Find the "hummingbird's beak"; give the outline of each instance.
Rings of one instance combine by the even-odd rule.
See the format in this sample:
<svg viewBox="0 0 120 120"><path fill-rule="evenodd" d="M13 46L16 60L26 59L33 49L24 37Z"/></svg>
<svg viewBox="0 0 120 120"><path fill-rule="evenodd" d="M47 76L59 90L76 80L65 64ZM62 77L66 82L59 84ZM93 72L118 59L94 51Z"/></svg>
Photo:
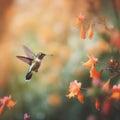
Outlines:
<svg viewBox="0 0 120 120"><path fill-rule="evenodd" d="M46 54L46 56L55 56L52 54Z"/></svg>

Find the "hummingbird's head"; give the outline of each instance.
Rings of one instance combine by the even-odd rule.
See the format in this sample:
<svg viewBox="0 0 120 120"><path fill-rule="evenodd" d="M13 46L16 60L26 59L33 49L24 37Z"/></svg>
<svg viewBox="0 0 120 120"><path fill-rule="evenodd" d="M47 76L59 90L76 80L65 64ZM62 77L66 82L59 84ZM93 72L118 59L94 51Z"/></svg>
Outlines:
<svg viewBox="0 0 120 120"><path fill-rule="evenodd" d="M46 54L41 52L38 54L38 58L40 59L43 59L44 56L46 56Z"/></svg>

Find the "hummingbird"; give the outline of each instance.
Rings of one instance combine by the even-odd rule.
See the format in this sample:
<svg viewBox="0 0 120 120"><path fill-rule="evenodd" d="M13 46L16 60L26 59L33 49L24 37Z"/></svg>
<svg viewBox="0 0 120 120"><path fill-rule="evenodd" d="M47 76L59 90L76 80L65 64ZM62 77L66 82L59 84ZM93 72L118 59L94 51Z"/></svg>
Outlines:
<svg viewBox="0 0 120 120"><path fill-rule="evenodd" d="M23 48L27 56L28 57L20 56L16 56L16 57L29 65L29 67L28 71L26 75L26 80L30 80L34 72L38 72L38 70L41 64L42 59L46 56L52 56L52 54L48 54L50 55L40 52L39 53L35 55L28 47L24 46L23 47Z"/></svg>

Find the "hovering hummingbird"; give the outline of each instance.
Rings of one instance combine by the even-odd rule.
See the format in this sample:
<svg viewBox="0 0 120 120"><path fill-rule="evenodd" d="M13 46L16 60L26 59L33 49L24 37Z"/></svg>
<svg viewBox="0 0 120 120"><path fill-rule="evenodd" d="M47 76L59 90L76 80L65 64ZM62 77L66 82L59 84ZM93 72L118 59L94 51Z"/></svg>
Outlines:
<svg viewBox="0 0 120 120"><path fill-rule="evenodd" d="M36 55L27 47L25 46L23 46L25 52L28 57L20 56L16 56L17 58L23 61L29 65L30 66L26 75L26 80L32 79L31 78L34 72L38 72L38 70L41 64L42 59L47 55L48 56L52 56L52 54L48 55L44 53L41 52Z"/></svg>

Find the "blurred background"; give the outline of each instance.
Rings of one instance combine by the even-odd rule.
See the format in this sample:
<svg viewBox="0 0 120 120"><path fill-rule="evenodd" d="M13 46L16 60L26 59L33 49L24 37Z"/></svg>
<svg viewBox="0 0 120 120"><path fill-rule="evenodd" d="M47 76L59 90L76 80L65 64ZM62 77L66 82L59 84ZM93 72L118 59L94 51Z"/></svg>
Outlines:
<svg viewBox="0 0 120 120"><path fill-rule="evenodd" d="M89 86L90 82L89 73L80 63L87 60L87 55L92 54L99 58L101 62L99 69L111 58L120 59L120 4L120 0L0 0L0 98L6 96L11 95L13 100L17 102L16 106L10 110L6 108L4 114L0 116L0 120L23 120L24 113L30 114L32 120L101 120L101 113L95 109L93 101L89 98L85 98L85 104L82 105L76 98L72 99L68 99L65 94L68 94L68 90L70 81L77 79L78 81L83 83L83 87ZM24 45L31 49L34 53L43 52L49 54L55 54L51 57L45 57L42 62L39 72L35 73L32 78L30 82L25 82L25 76L29 66L16 58L17 55L21 55L26 56L22 47ZM87 39L83 40L80 38L79 27L76 27L72 24L82 11L89 19L88 23L86 25L91 21L93 21L95 25L94 30L94 35L92 40ZM111 115L106 117L105 120L119 120L120 116L120 109L115 108L114 112ZM104 23L111 29L115 30L110 34L105 28ZM109 77L107 73L103 75L103 79L107 80ZM119 83L119 77L117 80L113 81L113 83ZM101 18L105 19L105 23Z"/></svg>

